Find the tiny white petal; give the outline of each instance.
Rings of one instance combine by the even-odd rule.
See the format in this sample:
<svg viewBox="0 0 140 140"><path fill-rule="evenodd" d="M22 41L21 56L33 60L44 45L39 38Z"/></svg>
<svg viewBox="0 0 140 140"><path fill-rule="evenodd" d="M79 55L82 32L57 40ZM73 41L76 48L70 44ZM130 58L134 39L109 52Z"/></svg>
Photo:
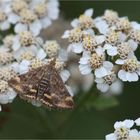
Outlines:
<svg viewBox="0 0 140 140"><path fill-rule="evenodd" d="M138 30L140 30L140 24L136 22L132 21L134 22L131 22L131 27L132 25L133 29Z"/></svg>
<svg viewBox="0 0 140 140"><path fill-rule="evenodd" d="M7 93L9 100L9 102L12 102L13 100L17 95L17 94L13 89L9 89L9 91Z"/></svg>
<svg viewBox="0 0 140 140"><path fill-rule="evenodd" d="M14 30L16 33L23 32L23 31L27 31L27 25L25 24L19 23L15 25Z"/></svg>
<svg viewBox="0 0 140 140"><path fill-rule="evenodd" d="M74 28L78 26L79 22L79 20L78 19L74 19L71 23L71 26Z"/></svg>
<svg viewBox="0 0 140 140"><path fill-rule="evenodd" d="M100 36L95 36L95 37L97 44L102 44L105 40L105 36L103 35L98 35Z"/></svg>
<svg viewBox="0 0 140 140"><path fill-rule="evenodd" d="M86 75L86 74L90 74L92 70L90 66L89 65L85 65L81 64L79 65L79 69L81 73L81 74Z"/></svg>
<svg viewBox="0 0 140 140"><path fill-rule="evenodd" d="M126 75L127 81L131 82L136 81L138 81L138 76L134 71L133 73L127 72Z"/></svg>
<svg viewBox="0 0 140 140"><path fill-rule="evenodd" d="M88 35L93 35L91 36L95 35L94 30L92 29L86 29L88 30L84 30L83 33L83 34Z"/></svg>
<svg viewBox="0 0 140 140"><path fill-rule="evenodd" d="M106 135L106 140L116 140L117 138L115 134L113 133Z"/></svg>
<svg viewBox="0 0 140 140"><path fill-rule="evenodd" d="M135 120L136 125L139 126L140 126L140 118L139 118Z"/></svg>
<svg viewBox="0 0 140 140"><path fill-rule="evenodd" d="M122 42L126 42L124 41L128 38L127 37L124 33L120 32L119 33L119 41Z"/></svg>
<svg viewBox="0 0 140 140"><path fill-rule="evenodd" d="M130 128L134 125L134 121L133 120L129 120L127 119L123 121L124 124L126 128Z"/></svg>
<svg viewBox="0 0 140 140"><path fill-rule="evenodd" d="M84 13L84 15L91 17L93 14L93 9L91 8L89 9L87 9Z"/></svg>
<svg viewBox="0 0 140 140"><path fill-rule="evenodd" d="M104 61L103 64L104 67L109 71L111 71L113 68L113 64L112 63L108 61Z"/></svg>
<svg viewBox="0 0 140 140"><path fill-rule="evenodd" d="M116 64L123 65L125 61L121 59L117 59L115 62Z"/></svg>
<svg viewBox="0 0 140 140"><path fill-rule="evenodd" d="M73 96L74 96L74 94L71 87L67 85L65 85L67 89L68 90L70 95Z"/></svg>
<svg viewBox="0 0 140 140"><path fill-rule="evenodd" d="M111 49L113 46L109 44L105 44L103 48L106 50Z"/></svg>
<svg viewBox="0 0 140 140"><path fill-rule="evenodd" d="M1 24L0 28L1 26L1 30L6 30L10 28L10 23L7 21L5 21L2 23Z"/></svg>
<svg viewBox="0 0 140 140"><path fill-rule="evenodd" d="M137 49L138 45L138 43L131 39L129 40L128 41L128 42L133 51L135 51Z"/></svg>
<svg viewBox="0 0 140 140"><path fill-rule="evenodd" d="M88 64L89 62L89 57L81 57L79 63L82 64Z"/></svg>
<svg viewBox="0 0 140 140"><path fill-rule="evenodd" d="M95 81L97 83L103 83L104 81L104 79L102 78L96 78Z"/></svg>
<svg viewBox="0 0 140 140"><path fill-rule="evenodd" d="M129 137L133 139L135 139L136 137L136 140L137 140L138 137L139 139L140 138L140 134L139 134L138 130L134 129L131 129L129 133Z"/></svg>
<svg viewBox="0 0 140 140"><path fill-rule="evenodd" d="M121 121L117 122L119 121L115 122L114 127L116 129L123 127L124 127L124 123Z"/></svg>
<svg viewBox="0 0 140 140"><path fill-rule="evenodd" d="M21 46L19 39L20 38L15 37L13 40L12 50L13 49L15 51L17 51Z"/></svg>
<svg viewBox="0 0 140 140"><path fill-rule="evenodd" d="M62 36L62 38L68 38L69 36L70 31L68 30L66 30Z"/></svg>
<svg viewBox="0 0 140 140"><path fill-rule="evenodd" d="M8 16L8 21L13 24L16 24L20 19L21 18L17 15L12 13L9 15Z"/></svg>
<svg viewBox="0 0 140 140"><path fill-rule="evenodd" d="M62 70L60 73L61 79L62 77L63 82L66 82L70 76L70 74L68 70Z"/></svg>
<svg viewBox="0 0 140 140"><path fill-rule="evenodd" d="M139 69L138 67L137 72L140 77L140 68Z"/></svg>
<svg viewBox="0 0 140 140"><path fill-rule="evenodd" d="M34 35L35 36L39 35L42 28L42 26L39 20L36 20L36 21L29 25L29 27L31 31Z"/></svg>
<svg viewBox="0 0 140 140"><path fill-rule="evenodd" d="M41 22L42 28L46 28L51 25L52 22L51 21L48 17L46 17L42 19Z"/></svg>
<svg viewBox="0 0 140 140"><path fill-rule="evenodd" d="M119 80L118 80L113 83L112 84L110 87L110 93L115 94L113 95L117 95L121 93L122 93L123 87L123 83Z"/></svg>
<svg viewBox="0 0 140 140"><path fill-rule="evenodd" d="M106 34L107 33L109 29L108 28L108 24L103 20L99 20L101 21L95 22L95 25L101 34Z"/></svg>
<svg viewBox="0 0 140 140"><path fill-rule="evenodd" d="M83 53L83 57L88 57L88 59L91 55L91 52L89 51L84 51Z"/></svg>
<svg viewBox="0 0 140 140"><path fill-rule="evenodd" d="M82 44L80 43L73 43L69 45L73 46L72 47L72 51L76 53L81 53L83 50Z"/></svg>
<svg viewBox="0 0 140 140"><path fill-rule="evenodd" d="M126 75L126 71L122 70L121 69L118 73L118 77L123 81L127 81Z"/></svg>
<svg viewBox="0 0 140 140"><path fill-rule="evenodd" d="M41 60L45 59L46 55L47 56L44 50L43 49L39 49L38 53L37 54L37 58L39 58Z"/></svg>
<svg viewBox="0 0 140 140"><path fill-rule="evenodd" d="M108 55L113 56L117 55L118 54L117 47L115 47L113 46L112 48L108 49L107 50Z"/></svg>
<svg viewBox="0 0 140 140"><path fill-rule="evenodd" d="M95 51L99 56L104 54L104 52L103 48L99 46Z"/></svg>
<svg viewBox="0 0 140 140"><path fill-rule="evenodd" d="M104 67L100 67L100 68L95 69L95 75L97 78L101 78L105 76L106 74L107 76L107 71Z"/></svg>
<svg viewBox="0 0 140 140"><path fill-rule="evenodd" d="M54 6L53 5L52 6L49 6L47 8L48 9L48 17L51 18L52 20L56 20L58 18L58 15L59 15L59 10L57 8L53 9ZM57 7L55 6L55 7ZM52 9L53 9L53 10ZM50 12L49 11L50 11Z"/></svg>
<svg viewBox="0 0 140 140"><path fill-rule="evenodd" d="M19 73L19 64L16 62L12 64L12 69L17 73Z"/></svg>
<svg viewBox="0 0 140 140"><path fill-rule="evenodd" d="M19 68L19 72L20 74L24 74L28 72L29 70L29 68L30 62L26 60L23 60L20 64Z"/></svg>
<svg viewBox="0 0 140 140"><path fill-rule="evenodd" d="M107 84L99 83L98 82L97 87L100 91L104 93L108 91L109 89L109 85Z"/></svg>

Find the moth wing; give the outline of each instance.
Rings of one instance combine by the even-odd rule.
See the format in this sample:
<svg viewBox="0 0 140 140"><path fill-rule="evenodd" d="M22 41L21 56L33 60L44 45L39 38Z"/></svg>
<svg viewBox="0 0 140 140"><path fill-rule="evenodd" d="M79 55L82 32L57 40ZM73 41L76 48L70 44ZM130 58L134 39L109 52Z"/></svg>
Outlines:
<svg viewBox="0 0 140 140"><path fill-rule="evenodd" d="M48 105L52 105L53 108L62 109L68 109L73 108L74 102L73 104L73 100L68 91L62 79L56 69L53 67L51 70L50 77L49 82L50 80L50 91L51 103ZM43 101L45 101L44 99Z"/></svg>
<svg viewBox="0 0 140 140"><path fill-rule="evenodd" d="M9 81L9 85L18 93L20 97L26 100L29 100L36 99L37 94L38 84L43 74L44 68L45 67L40 67L36 69L34 69L30 71L25 74L18 76L14 78Z"/></svg>

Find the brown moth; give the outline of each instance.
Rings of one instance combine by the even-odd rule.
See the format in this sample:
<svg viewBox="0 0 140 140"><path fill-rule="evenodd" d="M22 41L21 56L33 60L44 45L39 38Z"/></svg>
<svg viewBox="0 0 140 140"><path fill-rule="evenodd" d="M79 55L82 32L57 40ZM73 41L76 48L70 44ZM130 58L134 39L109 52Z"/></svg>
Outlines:
<svg viewBox="0 0 140 140"><path fill-rule="evenodd" d="M45 106L49 108L66 109L74 108L73 107L74 105L73 100L63 82L59 74L55 68L54 66L54 62L50 62L50 64L47 64L38 68L32 70L27 73L14 78L9 81L9 85L18 93L21 98L30 102L30 101L34 100L38 101Z"/></svg>

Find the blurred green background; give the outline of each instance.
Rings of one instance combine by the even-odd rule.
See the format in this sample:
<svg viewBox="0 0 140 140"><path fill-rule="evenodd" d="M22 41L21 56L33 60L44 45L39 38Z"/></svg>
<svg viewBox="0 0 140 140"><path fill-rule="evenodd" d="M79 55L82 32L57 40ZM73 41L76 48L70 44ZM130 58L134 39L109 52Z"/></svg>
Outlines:
<svg viewBox="0 0 140 140"><path fill-rule="evenodd" d="M40 108L35 107L28 103L20 99L16 99L13 103L8 105L4 107L3 112L0 113L0 138L33 138L31 139L40 138L81 138L104 139L105 135L113 131L113 125L116 120L122 120L127 118L134 119L140 116L140 82L135 83L125 83L123 94L117 97L119 103L113 98L100 100L102 106L96 106L94 100L99 93L98 93L92 89L86 94L81 91L75 98L75 109L70 111L62 111L54 110L50 111L42 107ZM66 19L70 20L78 16L83 13L85 9L90 8L94 8L95 12L94 11L94 16L102 15L105 9L112 9L118 11L120 16L128 16L130 20L140 21L140 1L85 1L60 1L60 5L61 13ZM140 48L137 54L138 56L140 53ZM109 101L113 106L108 105Z"/></svg>

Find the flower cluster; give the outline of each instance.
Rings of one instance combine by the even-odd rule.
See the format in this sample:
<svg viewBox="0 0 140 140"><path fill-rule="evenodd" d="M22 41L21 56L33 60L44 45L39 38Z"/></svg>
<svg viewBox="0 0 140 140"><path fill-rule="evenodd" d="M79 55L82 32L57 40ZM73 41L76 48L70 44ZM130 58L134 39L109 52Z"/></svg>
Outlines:
<svg viewBox="0 0 140 140"><path fill-rule="evenodd" d="M0 104L6 104L12 102L15 97L16 97L17 93L8 85L8 81L12 78L19 75L25 74L31 70L50 63L50 61L55 60L55 68L59 73L64 83L69 79L70 73L66 68L67 54L66 50L62 49L56 40L47 40L45 43L40 36L38 36L41 30L49 26L53 20L57 19L59 11L58 7L59 5L58 0L23 0L25 1L17 0L0 0L0 6L2 11L0 11L0 26L1 30L9 30L10 33L3 37L2 43L0 47ZM39 102L32 101L32 105L40 106ZM12 24L15 32L11 32L10 27ZM72 95L74 94L71 91L69 86L66 86Z"/></svg>
<svg viewBox="0 0 140 140"><path fill-rule="evenodd" d="M0 84L0 103L2 104L10 102L16 95L16 94L8 85L8 81L14 76L13 74L17 75L21 75L26 73L31 70L39 67L49 63L53 59L55 59L55 67L60 74L61 77L64 83L69 79L70 74L68 70L64 68L66 68L66 61L67 59L66 50L61 49L60 45L54 40L47 40L45 43L41 37L36 36L35 37L31 31L23 31L15 35L10 35L6 36L3 40L3 44L0 49L0 64L1 68L0 75L1 80L2 80ZM38 103L33 102L33 104L38 106ZM65 86L69 89L67 85ZM73 95L72 91L71 94ZM6 67L7 69L4 68Z"/></svg>
<svg viewBox="0 0 140 140"><path fill-rule="evenodd" d="M127 120L129 119L122 121L116 122L114 125L115 130L114 133L113 133L106 135L106 140L139 140L140 138L140 131L136 130L138 129L133 128L131 128L135 126L133 125L140 126L140 118L138 118L138 119L134 121L135 120Z"/></svg>
<svg viewBox="0 0 140 140"><path fill-rule="evenodd" d="M135 51L140 43L140 24L133 21L129 21L128 17L119 17L118 13L112 10L105 10L103 16L92 18L93 13L93 9L88 9L78 18L74 19L71 23L72 29L70 30L66 30L62 36L62 38L68 39L69 43L68 50L69 53L71 51L81 56L79 63L79 69L82 75L86 75L92 73L94 74L96 84L98 89L102 92L109 92L110 88L115 87L119 81L127 81L131 82L138 81L140 73L140 63L135 55Z"/></svg>
<svg viewBox="0 0 140 140"><path fill-rule="evenodd" d="M14 24L14 31L17 33L27 30L31 31L35 36L39 34L41 30L42 29L47 28L52 22L52 20L56 20L58 17L59 11L58 6L59 8L59 4L57 0L41 0L43 1L37 0L23 0L25 1L17 0L1 0L0 3L0 29L2 30L6 30L10 28L12 24L13 26Z"/></svg>

